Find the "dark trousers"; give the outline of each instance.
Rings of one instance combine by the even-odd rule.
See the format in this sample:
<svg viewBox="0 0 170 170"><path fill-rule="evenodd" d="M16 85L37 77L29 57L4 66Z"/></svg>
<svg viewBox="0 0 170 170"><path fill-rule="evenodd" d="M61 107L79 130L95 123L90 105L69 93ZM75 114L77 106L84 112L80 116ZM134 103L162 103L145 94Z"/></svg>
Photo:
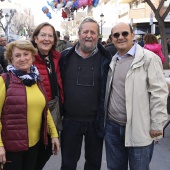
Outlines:
<svg viewBox="0 0 170 170"><path fill-rule="evenodd" d="M34 170L37 160L37 158L39 147L39 142L34 146L29 148L28 151L16 152L6 152L6 158L8 162L5 164L5 168L3 169L8 170Z"/></svg>
<svg viewBox="0 0 170 170"><path fill-rule="evenodd" d="M46 163L49 159L53 153L52 152L52 147L51 138L52 137L48 136L48 145L45 147L43 143L41 141L40 144L38 153L36 165L34 170L42 170Z"/></svg>
<svg viewBox="0 0 170 170"><path fill-rule="evenodd" d="M61 132L61 147L62 163L61 170L76 170L78 160L79 160L81 154L81 150L83 137L84 135L85 143L85 163L84 170L100 170L101 166L102 153L103 143L103 138L98 137L96 132L95 123L93 122L86 122L88 123L83 122L79 122L64 118L63 123L63 129Z"/></svg>

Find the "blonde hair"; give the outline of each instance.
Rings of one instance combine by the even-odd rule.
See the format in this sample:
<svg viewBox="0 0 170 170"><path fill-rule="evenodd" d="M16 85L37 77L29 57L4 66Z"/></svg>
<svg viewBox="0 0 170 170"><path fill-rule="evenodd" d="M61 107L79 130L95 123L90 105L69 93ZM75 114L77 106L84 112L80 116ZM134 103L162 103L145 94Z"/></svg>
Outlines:
<svg viewBox="0 0 170 170"><path fill-rule="evenodd" d="M6 50L5 55L4 53L6 59L7 59L10 64L12 64L12 53L14 48L16 47L22 50L26 50L31 52L33 56L33 60L35 59L35 55L37 52L37 50L32 44L29 40L16 40L18 41L9 42L11 43L7 44Z"/></svg>

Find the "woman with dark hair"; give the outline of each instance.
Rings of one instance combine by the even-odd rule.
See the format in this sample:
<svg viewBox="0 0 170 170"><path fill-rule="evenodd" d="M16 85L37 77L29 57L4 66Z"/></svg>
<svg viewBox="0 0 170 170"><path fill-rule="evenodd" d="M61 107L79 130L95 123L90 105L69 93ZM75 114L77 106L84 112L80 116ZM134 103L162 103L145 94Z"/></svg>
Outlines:
<svg viewBox="0 0 170 170"><path fill-rule="evenodd" d="M38 69L40 73L44 78L43 82L47 93L49 104L49 108L54 119L54 121L57 127L57 130L60 131L61 127L57 121L56 123L56 107L50 107L55 105L58 99L60 102L60 107L63 102L64 98L63 97L63 91L62 82L60 74L60 71L58 63L61 56L61 55L57 50L56 52L57 36L55 30L53 26L47 22L45 22L38 25L33 33L31 40L32 44L37 48L38 52L35 56L35 59L34 64ZM36 170L41 170L44 166L52 154L51 146L48 146L43 153L41 148L40 150L39 156L38 158ZM46 150L50 150L47 153ZM44 148L43 144L42 148ZM58 111L57 114L59 114Z"/></svg>
<svg viewBox="0 0 170 170"><path fill-rule="evenodd" d="M145 46L144 44L144 48L149 50L153 52L159 56L163 64L165 62L165 58L162 52L162 46L163 45L159 44L157 37L153 34L148 33L146 34L145 34L143 38Z"/></svg>

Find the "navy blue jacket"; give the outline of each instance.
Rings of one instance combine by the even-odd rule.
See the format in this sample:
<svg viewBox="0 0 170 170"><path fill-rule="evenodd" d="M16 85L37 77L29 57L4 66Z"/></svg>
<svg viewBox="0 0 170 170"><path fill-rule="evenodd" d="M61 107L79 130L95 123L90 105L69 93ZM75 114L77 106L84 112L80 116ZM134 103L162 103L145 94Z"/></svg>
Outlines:
<svg viewBox="0 0 170 170"><path fill-rule="evenodd" d="M5 47L4 47L0 45L0 65L1 65L3 70L0 70L0 74L3 72L7 72L6 68L8 64L7 60L5 59L4 55L5 49L6 51Z"/></svg>
<svg viewBox="0 0 170 170"><path fill-rule="evenodd" d="M109 68L109 65L111 61L111 55L102 45L98 43L98 49L101 54L100 67L100 88L101 88L100 92L100 96L98 108L96 119L96 123L97 133L99 137L104 137L104 104L105 94L106 86L107 76ZM65 79L65 75L67 67L67 66L69 63L70 56L74 53L75 53L75 46L72 47L72 48L64 50L61 54L62 54L61 58L59 63L60 67L61 70L60 70L63 83L63 88L65 83L64 81Z"/></svg>

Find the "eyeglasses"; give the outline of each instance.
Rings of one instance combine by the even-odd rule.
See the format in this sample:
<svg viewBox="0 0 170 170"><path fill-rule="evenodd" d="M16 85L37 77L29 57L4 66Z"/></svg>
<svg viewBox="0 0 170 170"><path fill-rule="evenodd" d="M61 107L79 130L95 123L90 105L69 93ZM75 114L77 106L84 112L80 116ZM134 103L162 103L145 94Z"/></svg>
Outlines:
<svg viewBox="0 0 170 170"><path fill-rule="evenodd" d="M94 68L93 67L91 68L92 72L92 76L89 80L89 83L88 83L84 81L84 82L82 81L86 79L84 79L80 76L81 72L81 67L78 68L77 77L77 86L91 87L94 86ZM91 82L90 80L91 78Z"/></svg>
<svg viewBox="0 0 170 170"><path fill-rule="evenodd" d="M125 31L124 30L121 34L123 37L127 37L129 34L129 32ZM119 38L120 34L120 32L119 34L118 32L111 35L115 38Z"/></svg>
<svg viewBox="0 0 170 170"><path fill-rule="evenodd" d="M54 35L42 33L41 32L38 36L43 39L46 39L44 38L49 37L47 38L51 40L54 39Z"/></svg>

